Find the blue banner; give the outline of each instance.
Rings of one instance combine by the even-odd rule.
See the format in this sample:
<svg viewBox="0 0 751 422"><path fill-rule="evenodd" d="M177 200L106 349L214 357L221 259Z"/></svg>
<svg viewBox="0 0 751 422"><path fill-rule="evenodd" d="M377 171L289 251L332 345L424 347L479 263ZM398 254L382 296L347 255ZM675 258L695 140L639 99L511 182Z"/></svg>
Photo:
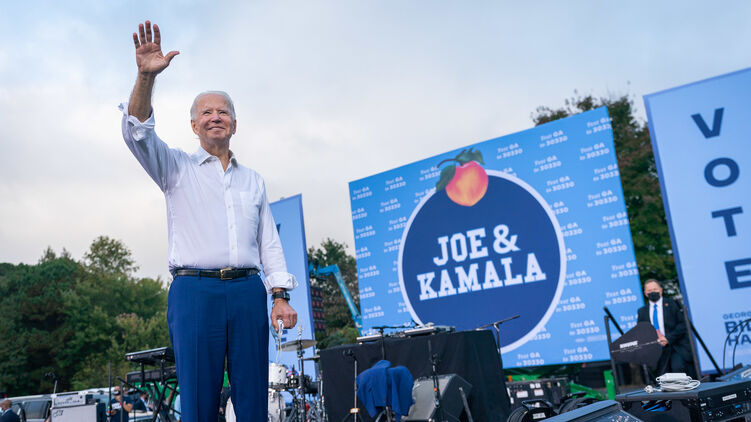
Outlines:
<svg viewBox="0 0 751 422"><path fill-rule="evenodd" d="M298 314L297 326L302 327L302 339L315 339L309 285L307 255L301 195L296 195L269 204L275 221L282 245L288 272L294 275L299 284L297 288L289 292L291 297L290 304ZM294 367L299 372L299 367L296 352L292 351L279 353L279 362L285 365L290 369ZM298 339L298 327L284 331L281 338L282 343ZM312 360L304 363L305 374L315 379L316 368ZM270 361L276 361L277 353L273 335L270 335L269 354ZM313 356L316 350L315 348L305 349L305 357Z"/></svg>
<svg viewBox="0 0 751 422"><path fill-rule="evenodd" d="M721 366L731 367L734 354L736 362L748 362L751 357L751 340L748 326L740 324L751 317L751 180L748 175L751 170L751 148L748 125L751 120L751 105L748 101L748 94L751 90L751 68L645 96L650 130L682 292L695 327ZM715 371L707 355L699 353L702 372ZM727 354L723 365L723 348Z"/></svg>
<svg viewBox="0 0 751 422"><path fill-rule="evenodd" d="M517 315L521 316L501 326L501 344L505 367L533 366L609 359L602 308L606 304L625 328L635 325L637 308L643 304L607 109L601 108L520 132L468 146L350 183L350 193L363 324L366 331L381 325L433 324L454 326L461 331Z"/></svg>

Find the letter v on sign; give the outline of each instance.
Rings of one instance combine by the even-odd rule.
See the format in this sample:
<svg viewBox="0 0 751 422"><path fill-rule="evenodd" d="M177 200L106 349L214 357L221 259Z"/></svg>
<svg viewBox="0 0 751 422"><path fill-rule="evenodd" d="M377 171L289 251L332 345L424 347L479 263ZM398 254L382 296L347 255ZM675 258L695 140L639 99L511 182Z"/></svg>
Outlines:
<svg viewBox="0 0 751 422"><path fill-rule="evenodd" d="M723 116L724 108L718 108L714 110L714 115L712 127L711 129L708 127L702 116L698 113L691 115L692 118L706 139L714 137L719 136Z"/></svg>

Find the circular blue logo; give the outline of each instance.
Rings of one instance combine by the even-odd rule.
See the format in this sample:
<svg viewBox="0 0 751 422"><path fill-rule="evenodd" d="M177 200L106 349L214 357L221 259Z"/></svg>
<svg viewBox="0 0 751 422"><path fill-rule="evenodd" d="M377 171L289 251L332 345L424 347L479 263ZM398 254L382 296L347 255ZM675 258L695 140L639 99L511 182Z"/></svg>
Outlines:
<svg viewBox="0 0 751 422"><path fill-rule="evenodd" d="M455 326L459 330L466 330L519 314L519 318L504 325L501 331L501 352L513 350L532 338L543 327L554 311L563 290L566 262L563 238L557 219L549 206L539 193L520 179L502 172L487 170L488 177L487 190L480 200L470 207L457 203L442 189L426 195L414 210L404 230L399 252L398 271L402 294L413 319L418 323Z"/></svg>

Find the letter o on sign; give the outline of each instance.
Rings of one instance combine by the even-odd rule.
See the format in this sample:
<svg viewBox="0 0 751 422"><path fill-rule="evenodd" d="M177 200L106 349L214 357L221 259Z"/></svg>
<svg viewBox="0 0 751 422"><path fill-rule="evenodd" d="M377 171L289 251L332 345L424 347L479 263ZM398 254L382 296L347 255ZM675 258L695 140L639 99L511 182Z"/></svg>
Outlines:
<svg viewBox="0 0 751 422"><path fill-rule="evenodd" d="M739 168L736 162L729 158L718 158L709 162L705 167L704 174L705 179L711 186L718 187L725 187L735 182L739 176ZM715 177L714 172L715 168L724 165L729 169L729 175L723 179L719 179Z"/></svg>

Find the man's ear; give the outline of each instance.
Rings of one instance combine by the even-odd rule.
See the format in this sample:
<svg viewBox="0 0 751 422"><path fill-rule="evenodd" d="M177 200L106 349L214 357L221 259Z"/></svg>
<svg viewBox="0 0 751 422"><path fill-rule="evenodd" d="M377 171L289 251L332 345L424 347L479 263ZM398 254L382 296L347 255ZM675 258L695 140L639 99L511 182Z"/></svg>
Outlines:
<svg viewBox="0 0 751 422"><path fill-rule="evenodd" d="M197 123L193 120L191 120L191 127L194 133L194 134L198 135L198 130Z"/></svg>
<svg viewBox="0 0 751 422"><path fill-rule="evenodd" d="M237 120L235 120L237 119L233 120L232 127L232 134L234 135L236 131L237 125Z"/></svg>

